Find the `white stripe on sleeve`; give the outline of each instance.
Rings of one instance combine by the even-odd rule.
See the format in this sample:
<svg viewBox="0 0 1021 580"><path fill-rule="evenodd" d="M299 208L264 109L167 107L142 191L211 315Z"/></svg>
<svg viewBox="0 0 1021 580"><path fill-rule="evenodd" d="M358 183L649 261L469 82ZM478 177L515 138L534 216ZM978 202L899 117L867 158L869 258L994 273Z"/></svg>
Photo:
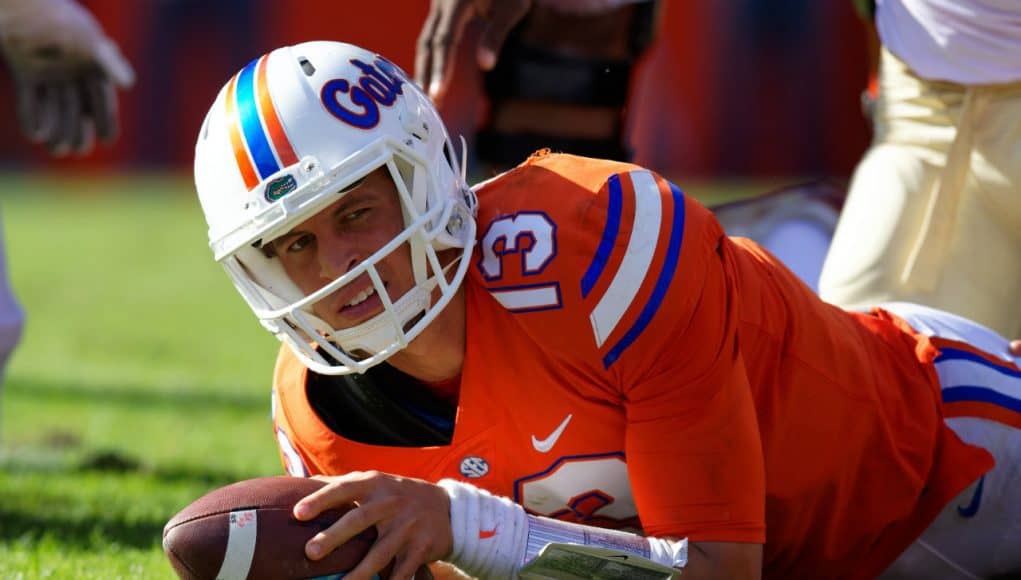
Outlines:
<svg viewBox="0 0 1021 580"><path fill-rule="evenodd" d="M597 346L601 346L612 332L632 302L648 273L658 242L662 217L662 205L659 189L653 176L647 171L633 171L628 174L632 182L636 204L635 217L625 256L610 285L590 315L590 319L594 330Z"/></svg>

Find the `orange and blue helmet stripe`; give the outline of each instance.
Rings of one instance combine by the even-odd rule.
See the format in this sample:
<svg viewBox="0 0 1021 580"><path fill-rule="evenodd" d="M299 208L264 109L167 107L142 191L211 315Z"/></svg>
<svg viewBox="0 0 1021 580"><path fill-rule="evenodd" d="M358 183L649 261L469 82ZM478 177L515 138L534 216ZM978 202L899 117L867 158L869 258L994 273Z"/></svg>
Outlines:
<svg viewBox="0 0 1021 580"><path fill-rule="evenodd" d="M275 173L283 167L297 162L297 157L277 114L270 95L266 75L268 54L252 61L228 82L226 98L226 109L228 117L228 130L236 161L247 189L251 190L262 180Z"/></svg>

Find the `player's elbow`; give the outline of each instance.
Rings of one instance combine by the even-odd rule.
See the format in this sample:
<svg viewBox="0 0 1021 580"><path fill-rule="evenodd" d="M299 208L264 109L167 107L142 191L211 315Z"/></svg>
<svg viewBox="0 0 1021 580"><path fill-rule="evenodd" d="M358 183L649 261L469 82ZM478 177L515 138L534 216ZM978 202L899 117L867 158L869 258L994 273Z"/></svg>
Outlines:
<svg viewBox="0 0 1021 580"><path fill-rule="evenodd" d="M762 566L762 545L750 543L718 542L694 542L689 544L688 563L683 572L685 580L721 579L736 580L756 580L761 578Z"/></svg>

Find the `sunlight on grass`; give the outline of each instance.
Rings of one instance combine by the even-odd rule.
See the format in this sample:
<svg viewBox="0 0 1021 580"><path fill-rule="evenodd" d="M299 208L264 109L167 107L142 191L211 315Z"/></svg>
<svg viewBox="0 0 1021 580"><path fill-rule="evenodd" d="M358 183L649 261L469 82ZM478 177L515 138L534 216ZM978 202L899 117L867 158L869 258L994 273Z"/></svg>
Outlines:
<svg viewBox="0 0 1021 580"><path fill-rule="evenodd" d="M19 181L14 188L7 184L2 207L12 281L29 315L24 341L12 364L11 373L80 379L83 374L117 384L134 381L134 376L159 385L241 390L256 384L266 385L276 342L261 329L206 248L205 223L187 182L179 178L155 178L105 182L100 194L66 195L60 181Z"/></svg>

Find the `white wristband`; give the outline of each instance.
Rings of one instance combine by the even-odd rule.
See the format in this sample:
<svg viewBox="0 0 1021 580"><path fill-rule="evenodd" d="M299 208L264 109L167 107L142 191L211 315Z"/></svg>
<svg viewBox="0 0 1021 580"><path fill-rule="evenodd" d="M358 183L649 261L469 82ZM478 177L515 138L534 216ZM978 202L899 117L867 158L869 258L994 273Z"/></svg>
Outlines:
<svg viewBox="0 0 1021 580"><path fill-rule="evenodd" d="M516 578L524 556L528 532L528 518L523 508L506 498L494 496L487 491L455 480L445 479L439 482L450 498L450 513L453 538L453 549L448 561L469 574L480 577Z"/></svg>
<svg viewBox="0 0 1021 580"><path fill-rule="evenodd" d="M524 509L507 498L492 495L487 491L456 480L445 479L438 482L449 494L453 547L449 561L467 573L484 578L516 578L520 567L534 558L547 545L552 542L612 548L632 553L673 568L683 568L687 562L687 540L674 541L658 538L646 537L626 532L572 523L554 519L527 515Z"/></svg>

